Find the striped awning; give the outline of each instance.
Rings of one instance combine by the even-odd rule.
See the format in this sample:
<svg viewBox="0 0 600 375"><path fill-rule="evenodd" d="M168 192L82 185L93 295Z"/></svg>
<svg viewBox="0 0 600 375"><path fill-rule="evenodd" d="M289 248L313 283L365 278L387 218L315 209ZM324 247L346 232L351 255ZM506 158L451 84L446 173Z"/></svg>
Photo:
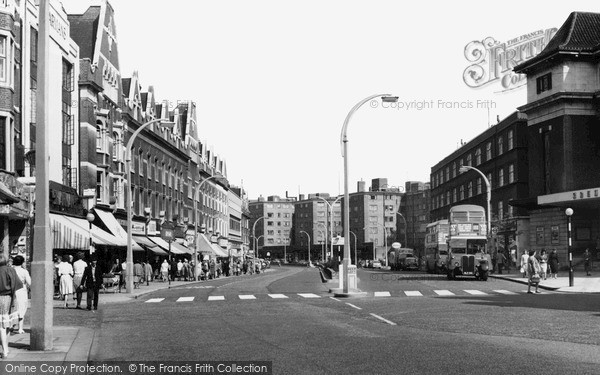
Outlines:
<svg viewBox="0 0 600 375"><path fill-rule="evenodd" d="M84 229L68 220L66 216L50 213L50 229L52 237L52 245L53 249L66 249L89 250L89 231Z"/></svg>
<svg viewBox="0 0 600 375"><path fill-rule="evenodd" d="M173 241L171 242L171 246L169 246L169 243L160 237L156 236L148 236L149 239L165 251L170 251L171 254L180 255L185 254L189 254L187 250L181 245L180 245Z"/></svg>

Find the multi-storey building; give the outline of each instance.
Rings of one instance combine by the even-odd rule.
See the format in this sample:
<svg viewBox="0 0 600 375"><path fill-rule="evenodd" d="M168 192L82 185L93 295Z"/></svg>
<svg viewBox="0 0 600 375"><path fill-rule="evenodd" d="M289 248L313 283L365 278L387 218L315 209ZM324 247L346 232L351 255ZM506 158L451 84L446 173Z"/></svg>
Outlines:
<svg viewBox="0 0 600 375"><path fill-rule="evenodd" d="M310 236L311 254L311 259L327 259L331 249L331 241L336 239L337 236L343 235L342 230L343 221L341 215L342 210L341 199L337 199L326 193L318 193L314 194L309 194L307 198L301 193L297 202L295 202L293 241L294 249L299 253L304 251L304 255L299 255L299 259L306 259L306 253L309 243L308 236Z"/></svg>
<svg viewBox="0 0 600 375"><path fill-rule="evenodd" d="M400 210L401 216L398 222L397 236L396 241L400 242L402 246L414 249L420 255L423 251L427 224L430 222L429 214L430 208L430 182L425 183L416 181L409 181L405 183L405 192Z"/></svg>
<svg viewBox="0 0 600 375"><path fill-rule="evenodd" d="M600 134L599 105L600 83L598 78L600 49L600 14L594 13L573 12L541 53L535 57L515 67L515 72L527 74L527 103L518 109L528 117L527 131L529 147L527 155L529 161L527 198L516 202L517 207L524 207L529 210L530 222L529 242L532 249L557 249L562 263L567 265L567 208L573 208L572 243L576 259L586 247L600 251Z"/></svg>
<svg viewBox="0 0 600 375"><path fill-rule="evenodd" d="M271 257L281 258L284 254L285 248L291 244L292 228L295 198L281 198L278 196L269 196L266 201L262 196L255 200L250 200L249 205L250 217L249 228L251 232L251 247L259 249L259 257L265 257L268 250ZM269 249L261 252L262 248Z"/></svg>
<svg viewBox="0 0 600 375"><path fill-rule="evenodd" d="M242 188L232 186L228 192L229 230L228 240L229 242L229 246L233 256L242 256L247 248L247 221L244 217L245 213L247 210L247 201L244 197L244 192Z"/></svg>
<svg viewBox="0 0 600 375"><path fill-rule="evenodd" d="M350 239L344 239L345 243L356 244L359 249L358 258L367 259L385 259L387 248L396 240L399 216L397 215L403 195L401 187L389 186L386 179L373 179L370 191L365 191L365 181L360 181L357 185L357 192L349 194L350 222Z"/></svg>
<svg viewBox="0 0 600 375"><path fill-rule="evenodd" d="M510 205L509 201L528 197L529 177L527 118L523 113L516 112L483 132L435 165L431 170L431 221L447 219L450 207L460 204L477 204L487 209L487 192L485 179L476 170L459 171L463 165L473 167L480 171L490 183L491 193L491 213L493 233L498 235L498 248L502 249L517 245L524 248L528 246L528 232L527 210Z"/></svg>

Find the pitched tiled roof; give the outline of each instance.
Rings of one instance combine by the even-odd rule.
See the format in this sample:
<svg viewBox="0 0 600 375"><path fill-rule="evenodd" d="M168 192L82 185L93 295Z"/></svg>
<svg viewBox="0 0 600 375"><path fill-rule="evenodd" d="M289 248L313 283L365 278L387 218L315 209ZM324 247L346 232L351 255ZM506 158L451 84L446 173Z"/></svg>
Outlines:
<svg viewBox="0 0 600 375"><path fill-rule="evenodd" d="M600 13L580 12L572 12L564 23L541 53L533 58L513 68L517 72L521 72L529 68L535 64L552 56L567 53L592 54L600 51Z"/></svg>
<svg viewBox="0 0 600 375"><path fill-rule="evenodd" d="M130 91L131 82L131 78L123 78L122 81L122 91L125 98L129 97Z"/></svg>
<svg viewBox="0 0 600 375"><path fill-rule="evenodd" d="M88 58L92 60L95 48L97 31L99 18L101 7L99 6L92 6L87 9L85 13L80 15L68 15L68 20L70 24L70 37L76 42L80 49L80 58Z"/></svg>

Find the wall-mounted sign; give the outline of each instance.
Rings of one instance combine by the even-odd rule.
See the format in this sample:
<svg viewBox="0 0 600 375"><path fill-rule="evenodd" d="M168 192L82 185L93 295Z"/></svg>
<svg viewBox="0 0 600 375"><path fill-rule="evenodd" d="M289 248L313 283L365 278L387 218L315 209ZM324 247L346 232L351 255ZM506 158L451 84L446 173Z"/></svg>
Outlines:
<svg viewBox="0 0 600 375"><path fill-rule="evenodd" d="M589 200L600 199L600 187L596 188L593 188L581 190L565 192L540 196L538 196L538 204L542 205L547 204L563 202L568 202L585 200Z"/></svg>

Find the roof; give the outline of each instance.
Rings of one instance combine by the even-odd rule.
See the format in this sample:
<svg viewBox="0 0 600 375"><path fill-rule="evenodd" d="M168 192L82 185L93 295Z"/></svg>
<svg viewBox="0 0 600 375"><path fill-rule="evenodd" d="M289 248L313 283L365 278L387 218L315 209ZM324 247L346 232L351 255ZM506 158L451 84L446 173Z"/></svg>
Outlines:
<svg viewBox="0 0 600 375"><path fill-rule="evenodd" d="M68 15L68 20L70 24L70 37L76 42L79 47L79 58L88 58L92 60L95 48L97 31L99 18L101 7L99 6L90 6L83 15Z"/></svg>
<svg viewBox="0 0 600 375"><path fill-rule="evenodd" d="M577 54L593 54L600 51L600 13L582 12L572 12L541 53L529 60L517 66L513 69L517 72L522 72L538 63L547 59L555 55L579 53Z"/></svg>

